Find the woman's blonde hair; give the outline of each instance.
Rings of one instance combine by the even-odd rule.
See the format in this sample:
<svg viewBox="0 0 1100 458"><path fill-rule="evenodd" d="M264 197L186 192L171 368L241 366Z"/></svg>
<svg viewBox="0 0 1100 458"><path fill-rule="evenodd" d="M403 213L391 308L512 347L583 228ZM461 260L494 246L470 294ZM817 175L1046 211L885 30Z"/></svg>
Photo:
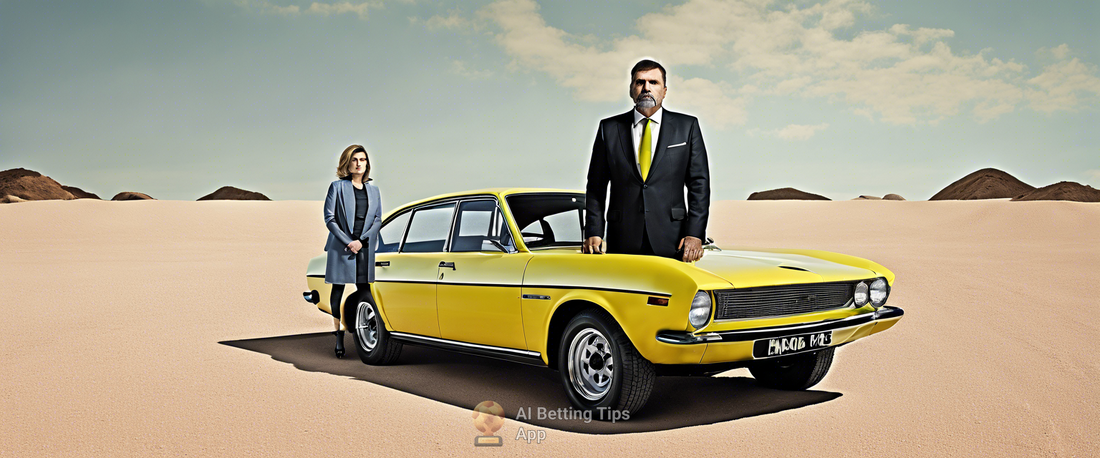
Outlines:
<svg viewBox="0 0 1100 458"><path fill-rule="evenodd" d="M341 179L350 179L349 167L354 153L363 152L366 157L367 155L367 161L366 168L363 179L364 183L369 178L371 167L369 157L365 149L362 145L354 144L347 147L340 156L336 172L336 176Z"/></svg>

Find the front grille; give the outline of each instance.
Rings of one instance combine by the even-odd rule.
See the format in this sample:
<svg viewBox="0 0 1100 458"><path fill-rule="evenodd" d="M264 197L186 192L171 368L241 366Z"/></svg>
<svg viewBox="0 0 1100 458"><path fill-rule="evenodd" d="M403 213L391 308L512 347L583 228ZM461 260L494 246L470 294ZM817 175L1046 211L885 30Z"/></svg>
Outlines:
<svg viewBox="0 0 1100 458"><path fill-rule="evenodd" d="M731 320L793 315L840 308L846 306L853 297L855 282L838 282L834 283L815 283L722 290L715 290L715 320Z"/></svg>

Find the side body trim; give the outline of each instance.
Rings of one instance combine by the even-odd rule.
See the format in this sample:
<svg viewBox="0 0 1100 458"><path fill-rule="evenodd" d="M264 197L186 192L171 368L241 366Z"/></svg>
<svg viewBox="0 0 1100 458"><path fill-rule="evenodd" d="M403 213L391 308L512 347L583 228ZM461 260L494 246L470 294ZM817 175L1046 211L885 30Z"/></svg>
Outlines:
<svg viewBox="0 0 1100 458"><path fill-rule="evenodd" d="M470 343L400 332L391 332L389 336L406 343L424 345L463 353L544 367L546 366L538 352Z"/></svg>

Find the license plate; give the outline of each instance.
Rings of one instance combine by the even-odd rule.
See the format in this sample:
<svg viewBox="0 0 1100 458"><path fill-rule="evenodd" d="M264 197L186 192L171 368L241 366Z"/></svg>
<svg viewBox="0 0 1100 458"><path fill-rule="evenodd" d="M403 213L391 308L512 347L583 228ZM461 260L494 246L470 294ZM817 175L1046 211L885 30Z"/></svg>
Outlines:
<svg viewBox="0 0 1100 458"><path fill-rule="evenodd" d="M832 331L759 340L754 342L753 351L754 358L764 358L782 356L810 351L828 347L832 344Z"/></svg>

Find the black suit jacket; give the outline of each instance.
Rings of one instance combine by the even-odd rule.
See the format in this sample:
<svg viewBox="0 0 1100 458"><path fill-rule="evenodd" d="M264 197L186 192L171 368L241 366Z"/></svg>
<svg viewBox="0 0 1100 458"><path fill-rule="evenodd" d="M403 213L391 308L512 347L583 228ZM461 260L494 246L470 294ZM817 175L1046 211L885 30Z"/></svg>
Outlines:
<svg viewBox="0 0 1100 458"><path fill-rule="evenodd" d="M633 111L602 120L595 139L587 180L585 237L598 236L606 238L608 253L640 254L644 227L655 255L674 257L680 239L685 236L693 236L705 241L710 197L708 160L697 117L664 110L662 124L647 179L643 182L636 163L636 156L631 135ZM607 191L610 182L610 200Z"/></svg>

